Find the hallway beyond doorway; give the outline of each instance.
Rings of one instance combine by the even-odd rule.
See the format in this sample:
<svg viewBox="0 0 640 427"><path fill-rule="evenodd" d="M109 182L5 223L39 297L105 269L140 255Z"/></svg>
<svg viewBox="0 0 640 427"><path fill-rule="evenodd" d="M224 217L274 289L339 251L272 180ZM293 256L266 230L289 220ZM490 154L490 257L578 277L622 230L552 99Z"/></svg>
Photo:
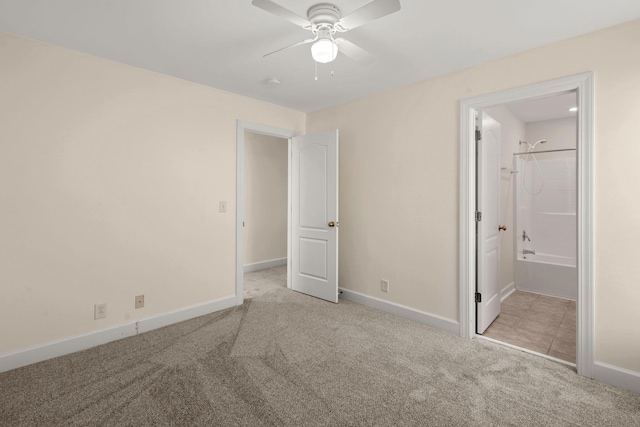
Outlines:
<svg viewBox="0 0 640 427"><path fill-rule="evenodd" d="M277 288L286 288L287 272L287 265L281 266L244 273L244 284L243 297L246 299L255 297L269 292Z"/></svg>

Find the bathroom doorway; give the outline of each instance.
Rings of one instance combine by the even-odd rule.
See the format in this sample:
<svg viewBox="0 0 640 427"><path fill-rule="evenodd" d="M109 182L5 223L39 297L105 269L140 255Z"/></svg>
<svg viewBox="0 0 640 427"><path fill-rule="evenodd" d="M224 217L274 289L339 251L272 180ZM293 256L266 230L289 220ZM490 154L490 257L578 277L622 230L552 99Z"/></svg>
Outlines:
<svg viewBox="0 0 640 427"><path fill-rule="evenodd" d="M577 100L575 91L536 99L514 102L483 109L483 113L493 118L499 125L501 132L496 188L483 190L496 192L499 200L497 237L499 247L497 284L501 305L499 314L488 327L475 331L483 336L575 364L577 279L576 258L577 239L576 192Z"/></svg>
<svg viewBox="0 0 640 427"><path fill-rule="evenodd" d="M537 138L532 125L530 135L526 134L526 124L519 127L524 136L510 137L516 134L517 125L501 133L518 149L501 153L498 174L503 199L501 221L508 217L505 211L511 207L514 225L502 231L500 252L509 252L513 263L499 262L499 275L502 280L498 285L502 307L507 307L503 314L510 314L499 321L526 326L525 331L537 328L551 339L544 351L545 346L527 350L522 346L523 336L519 336L520 342L509 345L557 359L559 354L571 352L565 347L551 349L554 339L559 343L570 336L575 336L575 363L579 374L591 377L593 366L593 228L592 222L593 108L592 98L593 78L591 73L584 74L463 100L461 107L461 241L460 264L461 290L461 335L468 338L483 337L476 330L476 302L483 299L476 291L476 283L482 280L481 273L483 259L477 257L476 227L482 216L476 210L477 187L476 160L477 156L475 118L480 112L490 112L499 117L501 107L513 115L506 107L564 96L575 99L574 145L551 148L550 138ZM567 253L557 250L547 253L551 241L544 239L544 234L554 234L540 225L549 219L541 220L541 215L517 215L517 197L524 204L526 191L536 193L539 189L543 172L549 190L559 185L547 177L555 169L556 175L569 174L566 169L561 173L559 164L569 164L573 161L575 212L572 219L569 212L554 212L567 223L573 221L575 226L568 225L575 235L574 251L575 263L574 284L575 304L569 295L552 295L543 287L537 290L528 288L517 289L516 262L533 264L532 257L538 254L541 262L546 254L556 257L552 260L545 263L553 265ZM546 307L557 323L557 330L544 329L539 314ZM524 172L525 182L510 178ZM564 157L570 148L574 149L573 159ZM514 278L512 287L503 281L510 276ZM536 247L530 246L536 228ZM524 314L525 304L527 309L535 308L531 313ZM574 321L575 329L570 329L569 320ZM522 242L522 230L526 236ZM567 364L572 360L565 357ZM556 151L567 148L566 152ZM495 227L507 225L502 223Z"/></svg>

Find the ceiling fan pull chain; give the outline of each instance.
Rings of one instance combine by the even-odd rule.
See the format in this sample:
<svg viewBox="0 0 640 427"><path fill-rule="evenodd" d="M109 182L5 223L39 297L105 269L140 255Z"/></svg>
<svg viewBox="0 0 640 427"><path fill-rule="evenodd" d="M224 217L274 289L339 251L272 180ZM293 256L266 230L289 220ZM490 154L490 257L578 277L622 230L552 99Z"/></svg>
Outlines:
<svg viewBox="0 0 640 427"><path fill-rule="evenodd" d="M335 57L337 54L336 50L337 48L335 41L334 42L333 37L331 37L332 43L333 56ZM332 68L331 73L332 78L334 75L334 69L335 63L333 60L331 63Z"/></svg>
<svg viewBox="0 0 640 427"><path fill-rule="evenodd" d="M318 63L315 61L314 60L315 66L315 81L319 80L318 79L318 72L317 74Z"/></svg>

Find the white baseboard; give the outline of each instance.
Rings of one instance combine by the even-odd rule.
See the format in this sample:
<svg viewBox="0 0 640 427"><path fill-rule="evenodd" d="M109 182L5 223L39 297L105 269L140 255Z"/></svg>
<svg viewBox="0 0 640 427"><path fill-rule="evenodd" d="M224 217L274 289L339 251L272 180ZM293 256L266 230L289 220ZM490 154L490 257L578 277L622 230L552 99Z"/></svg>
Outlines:
<svg viewBox="0 0 640 427"><path fill-rule="evenodd" d="M501 290L500 294L500 298L501 302L503 301L516 291L515 282L512 282L506 286Z"/></svg>
<svg viewBox="0 0 640 427"><path fill-rule="evenodd" d="M632 391L640 394L640 373L604 363L602 362L594 362L592 371L593 379L605 383L612 385L616 387Z"/></svg>
<svg viewBox="0 0 640 427"><path fill-rule="evenodd" d="M236 305L236 295L184 308L105 329L52 342L0 356L0 373L24 366L87 349L141 333L146 332L166 326L232 307Z"/></svg>
<svg viewBox="0 0 640 427"><path fill-rule="evenodd" d="M445 318L441 316L421 311L402 305L383 300L353 291L346 289L340 288L341 295L344 299L382 311L423 324L459 335L459 323L453 320Z"/></svg>
<svg viewBox="0 0 640 427"><path fill-rule="evenodd" d="M287 257L283 257L285 258L274 259L255 263L251 264L244 265L244 273L256 271L264 269L287 265Z"/></svg>

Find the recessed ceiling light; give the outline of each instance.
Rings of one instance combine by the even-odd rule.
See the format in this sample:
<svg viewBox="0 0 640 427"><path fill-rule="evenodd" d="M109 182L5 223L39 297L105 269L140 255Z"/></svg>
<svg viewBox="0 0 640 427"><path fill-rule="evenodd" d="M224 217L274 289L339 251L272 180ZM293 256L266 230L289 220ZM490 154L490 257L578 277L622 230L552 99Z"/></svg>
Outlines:
<svg viewBox="0 0 640 427"><path fill-rule="evenodd" d="M572 107L567 110L570 112L576 112L578 109L578 107Z"/></svg>

